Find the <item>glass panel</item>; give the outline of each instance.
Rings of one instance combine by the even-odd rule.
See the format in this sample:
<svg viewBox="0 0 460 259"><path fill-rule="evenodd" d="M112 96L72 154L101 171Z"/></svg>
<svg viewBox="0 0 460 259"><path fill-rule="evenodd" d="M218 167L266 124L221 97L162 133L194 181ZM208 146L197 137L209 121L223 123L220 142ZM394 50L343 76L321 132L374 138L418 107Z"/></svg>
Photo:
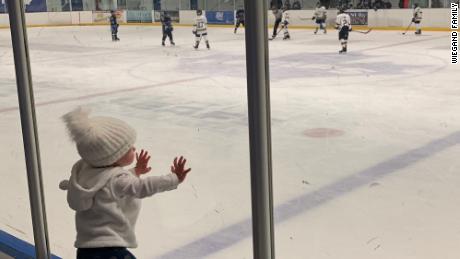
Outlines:
<svg viewBox="0 0 460 259"><path fill-rule="evenodd" d="M207 7L207 2L206 4L207 0L197 0L198 8L199 9L204 10L208 10Z"/></svg>
<svg viewBox="0 0 460 259"><path fill-rule="evenodd" d="M61 0L47 0L47 11L52 12L58 12L62 11L62 9Z"/></svg>
<svg viewBox="0 0 460 259"><path fill-rule="evenodd" d="M446 40L450 38L450 31L426 31L425 26L436 17L433 11L446 11L444 18L448 16L448 10L425 10L420 35L416 35L413 23L405 37L395 23L399 17L400 27L408 26L412 17L412 9L394 11L401 17L392 16L387 12L377 11L382 21L393 23L394 31L374 31L365 35L366 30L355 26L348 36L347 53L339 54L342 45L338 38L338 31L329 29L325 35L320 29L316 36L311 29L289 30L290 40L281 40L285 34L282 30L270 43L270 85L271 89L274 189L276 228L276 258L307 258L324 259L347 258L455 258L458 254L455 243L460 239L460 234L454 226L460 225L460 209L451 207L460 201L460 189L456 187L460 179L459 169L460 139L459 100L458 65L450 65L450 50ZM433 242L433 237L446 232L440 240ZM407 42L413 41L419 44L417 50ZM330 10L330 19L335 19L334 10ZM427 7L427 1L415 1ZM423 42L423 35L431 40ZM420 57L414 53L426 53ZM337 5L337 0L330 4Z"/></svg>
<svg viewBox="0 0 460 259"><path fill-rule="evenodd" d="M211 11L219 11L220 6L219 4L219 0L206 0L206 10Z"/></svg>
<svg viewBox="0 0 460 259"><path fill-rule="evenodd" d="M234 5L235 5L234 1L236 0L218 0L220 5L219 6L219 11L230 11L234 10Z"/></svg>
<svg viewBox="0 0 460 259"><path fill-rule="evenodd" d="M86 11L92 11L96 10L96 1L94 0L83 0L83 10Z"/></svg>
<svg viewBox="0 0 460 259"><path fill-rule="evenodd" d="M180 0L180 8L178 9L183 10L191 10L191 1L189 0Z"/></svg>
<svg viewBox="0 0 460 259"><path fill-rule="evenodd" d="M126 1L128 0L118 0L117 3L117 8L118 10L122 10L126 9L126 4L127 6Z"/></svg>
<svg viewBox="0 0 460 259"><path fill-rule="evenodd" d="M20 116L19 109L12 44L11 39L11 34L9 29L0 29L0 71L0 162L2 165L0 187L0 230L30 244L34 244L34 237L32 225L25 159ZM5 252L9 250L8 246L13 245L21 252L25 246L16 242L10 237L2 234L0 240L0 258L28 258L28 254L11 256L7 256ZM54 243L56 236L50 234L50 240L52 244L52 248L57 249ZM37 33L40 29L27 29L32 34Z"/></svg>
<svg viewBox="0 0 460 259"><path fill-rule="evenodd" d="M235 2L235 6L236 6L235 10L244 9L244 0L236 0Z"/></svg>
<svg viewBox="0 0 460 259"><path fill-rule="evenodd" d="M179 10L179 6L180 0L161 0L161 9L164 10Z"/></svg>

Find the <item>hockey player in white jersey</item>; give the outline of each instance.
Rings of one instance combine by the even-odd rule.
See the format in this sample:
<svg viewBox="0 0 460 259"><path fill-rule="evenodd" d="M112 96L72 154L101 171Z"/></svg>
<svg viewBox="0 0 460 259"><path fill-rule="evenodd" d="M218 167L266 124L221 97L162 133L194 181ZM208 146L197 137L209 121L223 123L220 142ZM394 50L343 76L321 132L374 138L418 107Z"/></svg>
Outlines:
<svg viewBox="0 0 460 259"><path fill-rule="evenodd" d="M284 7L283 10L281 25L281 30L284 30L284 35L283 40L285 40L290 39L290 35L288 29L289 20L290 18L289 13L287 7Z"/></svg>
<svg viewBox="0 0 460 259"><path fill-rule="evenodd" d="M412 22L415 23L416 29L415 34L417 35L421 35L421 25L422 15L422 11L418 4L416 3L415 2L414 6Z"/></svg>
<svg viewBox="0 0 460 259"><path fill-rule="evenodd" d="M318 30L320 29L324 31L324 35L325 34L327 33L326 28L326 26L327 12L325 7L320 5L320 3L318 3L313 17L312 16L312 20L315 20L316 26L316 30L315 28L314 34L317 34Z"/></svg>
<svg viewBox="0 0 460 259"><path fill-rule="evenodd" d="M340 8L339 13L337 16L336 21L336 27L339 31L339 39L341 43L342 48L339 52L340 54L348 52L347 51L347 44L349 33L352 30L351 25L351 20L350 16L346 13L344 8Z"/></svg>
<svg viewBox="0 0 460 259"><path fill-rule="evenodd" d="M202 37L205 41L207 49L210 49L209 40L208 42L207 35L207 20L205 16L203 14L202 10L197 10L196 13L197 13L197 17L194 25L193 26L193 33L195 36L195 43L194 48L197 50Z"/></svg>

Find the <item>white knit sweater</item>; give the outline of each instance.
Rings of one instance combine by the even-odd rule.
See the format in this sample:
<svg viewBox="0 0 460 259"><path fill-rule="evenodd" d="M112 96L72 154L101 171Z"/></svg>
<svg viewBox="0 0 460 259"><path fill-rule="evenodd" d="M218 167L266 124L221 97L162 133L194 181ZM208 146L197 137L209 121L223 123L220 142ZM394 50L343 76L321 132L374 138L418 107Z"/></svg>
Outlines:
<svg viewBox="0 0 460 259"><path fill-rule="evenodd" d="M63 188L67 190L67 198L69 206L76 211L75 219L76 223L77 236L75 247L79 248L102 247L127 247L132 248L137 247L135 232L135 226L141 205L141 199L160 192L176 189L178 185L178 177L174 174L170 174L162 176L152 176L141 178L137 177L133 172L117 167L95 168L80 160L73 166L71 176L67 185Z"/></svg>

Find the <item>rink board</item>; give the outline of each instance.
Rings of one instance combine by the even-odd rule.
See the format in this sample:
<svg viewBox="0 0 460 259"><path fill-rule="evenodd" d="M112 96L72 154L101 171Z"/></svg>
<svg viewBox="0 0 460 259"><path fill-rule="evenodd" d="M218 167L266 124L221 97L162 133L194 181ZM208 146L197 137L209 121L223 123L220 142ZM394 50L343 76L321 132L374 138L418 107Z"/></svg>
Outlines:
<svg viewBox="0 0 460 259"><path fill-rule="evenodd" d="M20 239L1 230L0 231L0 258L5 259L13 258L26 259L31 259L35 258L35 251L34 246ZM52 255L51 259L61 259L61 257L56 256Z"/></svg>

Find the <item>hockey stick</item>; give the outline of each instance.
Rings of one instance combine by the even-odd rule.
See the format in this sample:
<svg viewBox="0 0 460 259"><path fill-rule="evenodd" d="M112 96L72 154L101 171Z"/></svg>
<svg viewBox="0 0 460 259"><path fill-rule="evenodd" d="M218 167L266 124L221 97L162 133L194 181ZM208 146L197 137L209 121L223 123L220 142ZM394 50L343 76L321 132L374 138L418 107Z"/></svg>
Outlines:
<svg viewBox="0 0 460 259"><path fill-rule="evenodd" d="M413 22L412 20L411 22L407 27L405 31L405 32L402 33L402 35L405 35L409 29Z"/></svg>
<svg viewBox="0 0 460 259"><path fill-rule="evenodd" d="M352 32L356 32L364 34L367 34L372 31L372 28L371 28L366 31L352 30Z"/></svg>
<svg viewBox="0 0 460 259"><path fill-rule="evenodd" d="M270 38L267 40L272 40L276 38L278 36L282 29L283 30L284 29L284 25L283 24L277 32L275 36L275 37Z"/></svg>

